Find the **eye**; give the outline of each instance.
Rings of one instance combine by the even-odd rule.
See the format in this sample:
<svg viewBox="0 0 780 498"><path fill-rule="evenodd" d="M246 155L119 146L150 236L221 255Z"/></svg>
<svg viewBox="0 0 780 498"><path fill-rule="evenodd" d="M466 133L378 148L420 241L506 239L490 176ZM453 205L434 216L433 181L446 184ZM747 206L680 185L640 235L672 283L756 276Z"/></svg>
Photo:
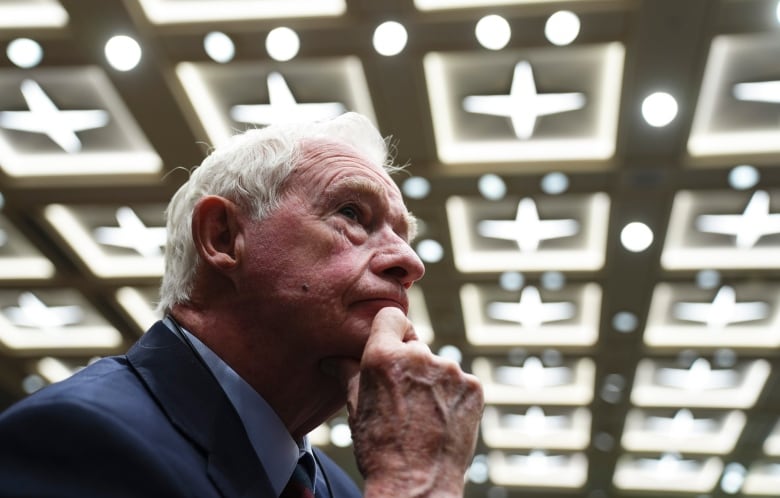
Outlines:
<svg viewBox="0 0 780 498"><path fill-rule="evenodd" d="M339 213L347 218L355 221L359 220L361 214L360 210L356 205L352 204L347 205L343 206L339 209Z"/></svg>

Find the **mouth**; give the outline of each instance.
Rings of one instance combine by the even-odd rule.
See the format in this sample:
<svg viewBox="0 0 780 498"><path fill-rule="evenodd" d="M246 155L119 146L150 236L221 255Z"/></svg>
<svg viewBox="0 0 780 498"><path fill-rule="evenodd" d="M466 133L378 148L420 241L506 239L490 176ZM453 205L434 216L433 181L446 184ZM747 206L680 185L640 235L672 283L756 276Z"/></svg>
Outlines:
<svg viewBox="0 0 780 498"><path fill-rule="evenodd" d="M404 298L379 296L359 300L354 302L353 306L374 308L376 313L381 309L387 307L394 307L399 309L406 315L408 315L408 300Z"/></svg>

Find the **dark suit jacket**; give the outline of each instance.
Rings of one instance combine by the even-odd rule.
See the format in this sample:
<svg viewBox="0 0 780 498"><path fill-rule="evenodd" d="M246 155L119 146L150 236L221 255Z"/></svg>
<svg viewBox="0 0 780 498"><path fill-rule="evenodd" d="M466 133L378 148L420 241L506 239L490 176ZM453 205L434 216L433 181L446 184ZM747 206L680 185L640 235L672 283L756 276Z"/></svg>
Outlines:
<svg viewBox="0 0 780 498"><path fill-rule="evenodd" d="M0 415L0 497L75 497L275 497L265 473L230 402L211 374L191 349L159 321L123 356L105 358L85 368L65 381L46 387L16 404ZM349 477L320 451L314 451L334 498L355 498L362 495Z"/></svg>

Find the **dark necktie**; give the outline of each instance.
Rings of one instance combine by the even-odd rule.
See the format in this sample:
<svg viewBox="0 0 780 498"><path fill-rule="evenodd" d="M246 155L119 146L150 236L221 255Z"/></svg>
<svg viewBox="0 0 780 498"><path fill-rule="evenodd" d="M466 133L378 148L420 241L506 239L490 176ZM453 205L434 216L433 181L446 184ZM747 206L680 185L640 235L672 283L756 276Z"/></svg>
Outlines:
<svg viewBox="0 0 780 498"><path fill-rule="evenodd" d="M309 453L305 453L299 460L290 479L281 494L279 498L314 498L313 483L313 472L314 462L312 457Z"/></svg>

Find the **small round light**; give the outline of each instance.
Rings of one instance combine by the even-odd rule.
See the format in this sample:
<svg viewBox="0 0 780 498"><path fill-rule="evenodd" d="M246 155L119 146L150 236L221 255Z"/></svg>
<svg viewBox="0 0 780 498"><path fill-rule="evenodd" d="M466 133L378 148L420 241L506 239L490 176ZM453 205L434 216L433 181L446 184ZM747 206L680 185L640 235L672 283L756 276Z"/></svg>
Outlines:
<svg viewBox="0 0 780 498"><path fill-rule="evenodd" d="M279 61L288 61L292 59L298 54L300 47L300 41L296 32L289 28L285 27L277 27L270 31L267 36L265 44L267 52L272 59Z"/></svg>
<svg viewBox="0 0 780 498"><path fill-rule="evenodd" d="M563 46L571 44L577 37L580 31L580 21L578 16L572 12L568 11L558 11L549 17L545 25L545 35L549 42L558 46Z"/></svg>
<svg viewBox="0 0 780 498"><path fill-rule="evenodd" d="M500 200L506 195L507 189L505 182L502 178L495 174L490 173L481 176L478 181L478 189L482 196L489 200Z"/></svg>
<svg viewBox="0 0 780 498"><path fill-rule="evenodd" d="M722 491L727 494L736 494L740 492L745 481L747 470L742 464L736 462L732 462L727 464L723 473L720 483Z"/></svg>
<svg viewBox="0 0 780 498"><path fill-rule="evenodd" d="M732 368L736 365L737 361L737 353L733 349L727 348L718 348L713 354L713 363L715 367L722 368Z"/></svg>
<svg viewBox="0 0 780 498"><path fill-rule="evenodd" d="M39 43L29 38L17 38L10 42L7 47L6 52L9 60L18 67L23 68L31 68L37 66L41 61L43 57L43 49Z"/></svg>
<svg viewBox="0 0 780 498"><path fill-rule="evenodd" d="M135 39L125 35L118 35L109 39L105 46L105 55L110 65L117 70L122 71L128 71L136 67L139 63L141 59L142 53L141 47Z"/></svg>
<svg viewBox="0 0 780 498"><path fill-rule="evenodd" d="M429 263L435 263L441 261L444 255L444 250L440 243L431 239L424 239L419 242L416 247L416 252L423 261Z"/></svg>
<svg viewBox="0 0 780 498"><path fill-rule="evenodd" d="M600 451L605 452L609 452L614 448L615 442L615 438L608 433L604 432L598 432L594 437L594 447Z"/></svg>
<svg viewBox="0 0 780 498"><path fill-rule="evenodd" d="M664 127L673 121L677 114L678 110L678 104L674 97L665 92L655 92L645 98L642 104L642 114L646 122L654 127Z"/></svg>
<svg viewBox="0 0 780 498"><path fill-rule="evenodd" d="M501 273L499 280L499 284L502 289L509 291L518 291L524 286L525 280L522 274L518 272L512 271Z"/></svg>
<svg viewBox="0 0 780 498"><path fill-rule="evenodd" d="M235 45L229 36L221 32L215 31L207 34L204 38L204 49L211 59L219 63L225 63L229 62L234 58L235 52Z"/></svg>
<svg viewBox="0 0 780 498"><path fill-rule="evenodd" d="M380 54L386 56L393 56L398 54L405 48L408 38L407 31L403 25L394 21L388 21L379 25L376 29L373 36L373 44L376 51Z"/></svg>
<svg viewBox="0 0 780 498"><path fill-rule="evenodd" d="M558 271L547 271L542 274L540 278L541 284L544 289L553 291L560 290L565 286L566 280L565 276L562 272Z"/></svg>
<svg viewBox="0 0 780 498"><path fill-rule="evenodd" d="M30 394L42 388L46 385L46 381L39 375L35 374L31 374L22 379L22 388L25 393Z"/></svg>
<svg viewBox="0 0 780 498"><path fill-rule="evenodd" d="M620 237L621 242L626 249L632 252L642 252L652 244L654 236L652 231L646 224L639 222L630 222L621 230Z"/></svg>
<svg viewBox="0 0 780 498"><path fill-rule="evenodd" d="M566 192L569 186L569 180L566 174L559 172L552 172L543 176L541 183L541 187L542 191L550 195L557 195Z"/></svg>
<svg viewBox="0 0 780 498"><path fill-rule="evenodd" d="M612 325L615 330L622 333L629 333L633 332L637 329L639 322L638 317L634 313L626 311L621 311L614 314L612 321Z"/></svg>
<svg viewBox="0 0 780 498"><path fill-rule="evenodd" d="M508 43L511 37L511 29L509 24L506 19L498 15L489 15L480 19L476 25L475 30L475 34L478 41L483 47L492 50L499 50L504 48Z"/></svg>
<svg viewBox="0 0 780 498"><path fill-rule="evenodd" d="M731 169L729 173L728 179L730 186L736 190L747 190L757 185L760 179L760 173L754 166L748 165L738 165Z"/></svg>
<svg viewBox="0 0 780 498"><path fill-rule="evenodd" d="M425 178L417 176L413 176L405 180L402 185L402 191L406 197L414 199L424 199L430 193L431 185L429 181Z"/></svg>
<svg viewBox="0 0 780 498"><path fill-rule="evenodd" d="M453 345L444 345L438 351L437 355L443 358L449 359L459 364L462 362L463 356L461 350L457 347Z"/></svg>
<svg viewBox="0 0 780 498"><path fill-rule="evenodd" d="M349 427L346 423L338 423L331 426L330 434L331 442L334 446L344 448L349 446L352 444L351 431Z"/></svg>
<svg viewBox="0 0 780 498"><path fill-rule="evenodd" d="M710 270L701 270L696 274L695 278L696 284L699 288L706 289L712 289L716 287L720 284L720 273L716 270Z"/></svg>
<svg viewBox="0 0 780 498"><path fill-rule="evenodd" d="M489 478L489 466L487 457L484 455L476 455L473 459L472 463L467 471L466 477L472 482L479 484L487 482Z"/></svg>

